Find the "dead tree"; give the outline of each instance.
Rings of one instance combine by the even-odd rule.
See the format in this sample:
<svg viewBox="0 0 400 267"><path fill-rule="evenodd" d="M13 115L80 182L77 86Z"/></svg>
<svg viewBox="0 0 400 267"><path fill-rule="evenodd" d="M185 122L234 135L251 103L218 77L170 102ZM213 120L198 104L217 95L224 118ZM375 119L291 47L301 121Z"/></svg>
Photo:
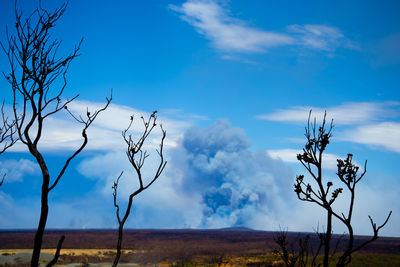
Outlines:
<svg viewBox="0 0 400 267"><path fill-rule="evenodd" d="M278 249L274 250L274 254L279 255L286 267L296 267L294 266L304 267L308 266L308 260L310 248L309 240L310 242L310 236L308 235L301 237L299 233L298 237L294 240L289 239L287 230L283 230L281 229L274 238L275 243L278 245Z"/></svg>
<svg viewBox="0 0 400 267"><path fill-rule="evenodd" d="M43 135L43 125L49 117L64 110L70 112L66 106L79 96L77 95L70 99L61 99L67 84L66 75L71 62L77 57L81 42L76 46L72 53L64 57L58 57L58 50L62 41L52 39L50 33L66 10L67 5L63 4L52 12L48 12L40 6L24 19L22 11L18 11L16 2L15 5L16 27L16 35L10 35L7 29L7 45L0 44L9 61L10 71L4 75L11 86L13 98L13 118L17 135L21 143L25 145L36 160L42 172L41 205L40 218L35 236L31 263L32 267L38 267L43 236L48 216L48 198L50 191L54 189L62 177L71 162L84 148L88 141L87 130L99 114L107 108L111 101L112 97L108 98L104 107L91 113L89 111L83 116L72 115L74 119L82 125L82 143L65 161L60 170L50 172L48 164L38 146ZM47 266L53 265L58 257L64 237L61 237L57 247L57 252L53 260Z"/></svg>
<svg viewBox="0 0 400 267"><path fill-rule="evenodd" d="M127 146L126 156L134 169L136 175L139 183L139 188L129 195L128 203L125 211L121 217L119 204L117 202L117 198L118 184L123 172L119 176L112 187L113 191L114 206L116 209L116 215L119 226L118 231L117 252L112 267L117 267L121 254L123 234L123 228L132 208L133 198L151 186L156 181L163 171L167 163L164 159L163 150L166 133L161 124L160 125L162 136L159 147L157 151L160 161L157 169L154 175L149 179L147 179L148 183L146 185L142 175L142 168L144 165L146 159L149 155L146 150L143 150L143 146L146 140L156 125L157 117L155 110L146 121L143 117L141 117L144 126L144 130L138 140L134 142L132 135L128 134L133 122L133 116L131 116L129 125L122 133L123 138Z"/></svg>
<svg viewBox="0 0 400 267"><path fill-rule="evenodd" d="M4 153L7 149L14 145L18 139L15 135L16 134L15 121L16 120L9 120L8 116L6 116L4 109L4 101L1 108L1 114L0 135L0 155ZM0 186L3 184L6 174L3 174L3 175L0 182Z"/></svg>
<svg viewBox="0 0 400 267"><path fill-rule="evenodd" d="M323 154L332 137L333 119L327 127L326 120L326 112L323 119L322 125L318 127L314 118L314 122L310 122L311 114L310 110L307 125L305 129L305 136L307 140L302 154L298 154L297 158L310 175L313 184L304 182L304 175L298 175L294 185L296 194L300 200L317 204L326 211L327 221L326 228L326 232L322 234L321 239L324 247L323 262L323 266L327 267L331 256L332 224L332 218L336 218L347 227L349 238L344 252L339 258L336 266L345 266L351 262L351 254L377 239L379 230L385 226L392 214L391 210L383 223L379 226L369 217L374 234L370 239L357 246L354 243L354 232L352 224L352 218L355 199L355 189L357 184L364 176L366 172L366 161L365 163L364 170L361 175L357 175L359 168L352 163L352 154L348 154L347 158L343 160L338 159L338 168L337 175L350 193L350 200L346 214L333 209L334 202L343 191L343 187L338 187L334 190L332 181L326 181L323 177L322 168L323 170Z"/></svg>

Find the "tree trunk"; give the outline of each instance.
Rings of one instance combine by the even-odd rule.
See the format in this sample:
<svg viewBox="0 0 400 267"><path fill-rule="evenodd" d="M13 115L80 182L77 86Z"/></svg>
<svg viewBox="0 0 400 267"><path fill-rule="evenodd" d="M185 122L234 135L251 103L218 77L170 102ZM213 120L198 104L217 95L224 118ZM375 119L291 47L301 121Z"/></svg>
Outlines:
<svg viewBox="0 0 400 267"><path fill-rule="evenodd" d="M323 263L324 267L329 267L329 262L330 244L332 232L332 212L330 208L328 209L327 218L327 229L325 237L324 252L324 259Z"/></svg>
<svg viewBox="0 0 400 267"><path fill-rule="evenodd" d="M116 256L113 263L112 267L116 267L118 264L121 254L122 245L123 233L123 224L122 222L119 226L118 234L117 251Z"/></svg>
<svg viewBox="0 0 400 267"><path fill-rule="evenodd" d="M35 235L33 251L31 261L31 267L38 267L39 265L40 253L42 245L43 237L46 225L48 214L48 197L49 191L50 175L46 164L42 156L36 149L34 146L30 146L29 148L31 152L35 157L37 161L39 166L40 166L43 177L42 189L41 194L41 210L39 222L37 230Z"/></svg>
<svg viewBox="0 0 400 267"><path fill-rule="evenodd" d="M348 227L349 233L349 241L348 246L346 250L340 258L336 266L339 267L343 267L350 263L351 255L354 244L354 235L352 227L350 227L352 226Z"/></svg>
<svg viewBox="0 0 400 267"><path fill-rule="evenodd" d="M39 265L40 251L41 251L43 236L47 220L48 214L48 191L49 179L47 176L47 183L45 182L46 178L44 176L43 178L44 182L42 186L41 207L41 211L40 218L34 241L34 246L31 261L31 267L38 267Z"/></svg>

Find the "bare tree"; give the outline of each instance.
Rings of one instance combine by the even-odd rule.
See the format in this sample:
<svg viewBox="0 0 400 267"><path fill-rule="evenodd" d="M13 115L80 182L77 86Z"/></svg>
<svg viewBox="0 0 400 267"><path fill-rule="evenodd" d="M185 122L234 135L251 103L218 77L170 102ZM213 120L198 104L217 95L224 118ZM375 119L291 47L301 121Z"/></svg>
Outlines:
<svg viewBox="0 0 400 267"><path fill-rule="evenodd" d="M296 267L294 266L304 267L308 266L308 261L310 246L310 234L303 237L299 235L295 240L291 240L288 238L288 234L287 230L283 230L281 229L274 238L275 243L278 245L278 249L273 252L281 257L286 267ZM310 266L315 266L314 264Z"/></svg>
<svg viewBox="0 0 400 267"><path fill-rule="evenodd" d="M288 233L287 230L280 230L274 238L275 243L279 246L274 252L281 257L286 267L296 267L294 266L302 267L309 266L314 267L321 266L321 263L316 262L320 253L322 247L323 247L325 238L325 234L319 231L319 226L313 231L316 232L312 235L308 234L303 236L300 232L296 238L292 237L293 238L288 237ZM336 243L331 254L331 255L335 255L341 241L344 235L334 237ZM311 257L311 260L309 264L309 257Z"/></svg>
<svg viewBox="0 0 400 267"><path fill-rule="evenodd" d="M108 98L105 106L91 113L88 110L85 116L73 116L74 119L82 125L82 143L65 161L60 170L51 172L47 163L38 146L43 134L43 126L49 117L65 109L72 115L66 106L79 96L78 95L66 100L61 99L67 84L66 74L72 60L79 56L78 52L82 41L76 46L72 53L64 57L58 57L58 50L62 41L51 38L50 31L56 24L65 12L67 5L63 4L52 12L48 12L40 6L24 19L22 11L18 11L15 1L16 35L10 35L7 29L7 45L1 45L9 61L10 71L4 75L11 86L13 98L13 119L15 123L16 132L21 143L25 145L36 160L42 172L41 205L40 217L35 237L31 263L32 267L38 267L43 237L49 211L48 198L50 191L55 188L72 160L84 149L88 141L87 130L99 114L107 108L111 101L112 97ZM59 241L54 259L47 266L52 266L57 260L64 239L63 235Z"/></svg>
<svg viewBox="0 0 400 267"><path fill-rule="evenodd" d="M307 125L305 129L305 136L307 141L302 154L298 154L297 158L308 172L312 179L313 184L305 183L304 179L304 175L298 175L294 187L299 199L303 201L315 203L326 211L327 219L326 232L322 234L321 239L324 247L323 266L327 267L331 256L332 224L332 217L336 218L345 225L348 231L349 239L345 250L339 258L336 266L345 266L351 262L351 254L377 239L379 230L385 226L392 214L391 210L383 223L379 226L369 217L374 234L370 239L356 246L354 243L354 232L352 224L352 218L355 199L355 189L357 184L365 175L367 162L365 162L364 171L358 176L359 167L355 166L352 161L352 154L348 154L347 158L343 160L338 159L338 168L337 175L341 181L349 191L350 197L347 214L334 210L333 207L334 202L343 191L342 186L334 189L332 181L327 181L323 178L322 167L323 154L332 137L333 119L327 127L326 120L326 112L321 125L318 127L315 118L314 122L310 122L311 114L310 110Z"/></svg>
<svg viewBox="0 0 400 267"><path fill-rule="evenodd" d="M16 130L15 126L16 122L15 120L11 120L11 122L9 119L6 115L4 109L4 101L1 108L1 115L0 136L0 155L4 153L10 147L15 144L18 139L15 135L16 134ZM6 174L3 174L0 182L0 186L3 184Z"/></svg>
<svg viewBox="0 0 400 267"><path fill-rule="evenodd" d="M164 159L163 152L164 142L166 135L166 131L160 126L162 132L162 136L159 147L157 151L160 161L157 169L154 175L150 179L146 179L149 183L145 184L142 174L142 168L144 165L146 159L149 155L146 150L143 150L143 146L146 140L156 125L157 117L155 110L146 121L143 117L141 117L144 126L144 130L138 140L134 141L131 134L128 134L133 122L133 116L131 116L129 125L122 133L123 138L127 146L126 154L136 174L139 184L139 188L129 195L128 203L125 211L121 217L119 204L117 202L117 198L118 184L123 172L122 172L114 183L113 188L114 207L116 208L116 216L119 224L118 233L117 252L112 266L115 267L117 266L121 255L123 232L124 225L130 214L133 201L133 198L151 186L156 181L163 171L167 163Z"/></svg>

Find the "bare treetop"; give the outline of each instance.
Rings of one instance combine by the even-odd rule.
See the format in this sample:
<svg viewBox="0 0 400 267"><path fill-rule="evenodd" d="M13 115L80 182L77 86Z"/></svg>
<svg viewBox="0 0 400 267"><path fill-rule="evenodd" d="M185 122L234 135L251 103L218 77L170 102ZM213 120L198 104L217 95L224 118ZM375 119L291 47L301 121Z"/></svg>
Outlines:
<svg viewBox="0 0 400 267"><path fill-rule="evenodd" d="M118 188L118 184L123 172L119 175L112 188L113 190L114 207L116 208L116 215L119 226L118 231L117 252L112 266L115 267L117 266L121 255L123 234L123 227L130 214L131 209L133 202L133 198L151 186L160 176L165 168L167 161L165 161L163 151L166 132L160 123L160 127L162 134L161 140L159 145L159 149L156 150L159 157L159 163L157 168L147 184L144 181L142 173L142 168L144 165L146 159L149 155L147 151L142 149L146 140L153 130L157 125L157 111L153 111L147 120L142 115L141 119L143 123L144 129L142 133L136 141L128 132L131 128L134 118L132 115L130 118L130 122L127 128L122 131L122 136L127 146L126 154L128 159L135 171L139 184L139 188L137 189L129 195L128 204L124 213L120 214L120 207L117 200Z"/></svg>
<svg viewBox="0 0 400 267"><path fill-rule="evenodd" d="M348 209L346 213L340 212L333 208L334 201L343 193L344 188L340 187L333 189L334 185L332 181L324 179L322 171L323 161L323 154L332 137L333 119L328 127L326 121L326 111L322 123L318 128L315 118L310 124L311 110L305 130L306 143L303 149L303 153L297 155L297 158L307 171L311 178L312 183L305 183L305 175L297 175L294 190L300 200L315 203L326 211L327 218L326 233L318 233L321 242L320 247L324 246L323 266L328 267L332 256L336 252L336 248L331 255L332 221L333 217L339 220L347 228L349 237L345 250L338 260L336 266L345 266L351 262L351 254L377 239L379 230L383 228L388 222L392 213L391 210L383 223L379 226L369 217L373 232L373 236L369 239L359 244L354 244L354 232L352 222L352 218L354 210L355 196L355 192L356 186L366 174L367 160L365 163L363 172L358 175L359 167L352 162L353 155L349 153L344 160L340 159L337 160L337 175L339 179L348 191L350 195L350 200L348 204Z"/></svg>
<svg viewBox="0 0 400 267"><path fill-rule="evenodd" d="M15 120L11 120L5 115L4 106L4 101L1 107L1 114L0 135L0 155L3 153L17 142L18 138L16 135L16 128L15 126L16 122ZM0 183L0 187L3 183L6 175L5 172L2 176Z"/></svg>
<svg viewBox="0 0 400 267"><path fill-rule="evenodd" d="M12 143L15 139L13 133L17 135L18 139L24 144L35 159L41 170L43 180L41 192L41 212L37 231L35 237L31 263L32 267L38 266L41 247L48 214L48 194L58 183L71 162L85 147L88 141L87 130L100 113L107 109L112 99L112 93L103 107L95 111L87 111L86 116L72 114L68 109L67 105L79 96L76 95L70 99L61 99L67 84L66 76L72 60L79 56L79 51L82 40L76 45L71 53L66 56L58 56L61 41L52 38L50 33L64 13L67 7L66 2L52 12L49 12L41 7L39 2L39 7L27 16L23 17L23 12L17 9L17 2L15 2L15 35L10 35L7 29L7 44L1 46L8 60L10 68L9 73L3 73L11 88L12 98L13 117L11 121L5 120L3 115L4 126L10 126L0 135ZM67 111L82 126L81 130L82 142L72 154L68 156L59 171L50 172L48 165L38 146L43 134L43 125L47 118L63 110ZM54 265L57 261L64 237L61 237L54 258L48 265Z"/></svg>

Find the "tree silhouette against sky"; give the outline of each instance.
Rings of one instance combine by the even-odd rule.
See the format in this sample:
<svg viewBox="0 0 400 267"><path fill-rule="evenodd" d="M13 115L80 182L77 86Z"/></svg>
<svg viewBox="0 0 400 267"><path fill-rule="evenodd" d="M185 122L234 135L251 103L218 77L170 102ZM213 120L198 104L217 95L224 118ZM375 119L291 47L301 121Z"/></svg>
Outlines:
<svg viewBox="0 0 400 267"><path fill-rule="evenodd" d="M129 125L122 133L123 138L127 146L126 154L129 161L132 166L133 167L139 183L139 188L130 194L129 197L127 206L121 217L120 211L120 207L117 200L118 186L119 180L123 174L123 171L114 183L113 188L114 207L116 208L116 215L119 226L118 231L117 252L112 266L115 267L117 266L121 255L123 235L123 227L130 214L133 202L133 198L151 186L159 177L163 171L167 163L164 158L163 152L164 142L166 136L166 132L160 124L162 135L159 147L157 151L160 161L157 168L147 184L146 183L142 173L142 168L149 155L143 148L144 143L153 130L157 125L157 111L154 111L146 121L143 116L141 117L144 126L144 130L136 142L133 138L132 135L128 133L132 125L134 118L135 117L131 116Z"/></svg>
<svg viewBox="0 0 400 267"><path fill-rule="evenodd" d="M41 205L40 218L35 236L31 263L32 267L38 267L43 237L49 211L48 202L49 193L56 187L71 162L85 147L88 141L87 130L99 114L107 108L113 97L107 98L105 106L93 112L87 111L85 115L74 115L68 109L68 105L79 96L77 95L70 99L61 99L67 84L66 74L72 61L79 56L80 42L69 55L60 58L57 53L62 41L51 38L50 31L55 27L67 8L67 3L63 4L52 12L48 12L40 6L27 16L23 17L23 12L18 10L16 0L15 5L15 35L7 34L7 44L1 45L8 59L10 69L8 73L4 74L11 87L13 116L10 122L15 123L15 127L8 131L15 131L20 142L25 145L38 164L42 174ZM47 162L38 146L43 135L43 125L48 118L64 110L68 111L76 121L82 125L82 142L71 155L67 157L60 170L50 171ZM57 261L64 238L64 235L59 240L55 256L48 266L54 265Z"/></svg>
<svg viewBox="0 0 400 267"><path fill-rule="evenodd" d="M369 215L369 217L373 232L373 236L368 240L359 244L354 244L354 231L352 223L352 218L354 209L356 186L366 173L367 160L365 163L363 172L358 175L359 167L352 162L353 154L348 154L347 159L337 159L337 175L344 187L338 187L334 188L333 182L328 180L323 177L323 154L332 137L333 119L329 125L326 121L326 111L323 118L322 124L318 126L315 118L311 123L311 110L305 130L306 143L302 153L297 155L297 158L311 176L312 184L305 181L304 175L298 175L294 186L296 194L300 200L317 204L326 211L326 229L325 233L319 233L320 239L324 248L323 259L323 266L328 267L331 256L332 226L332 219L335 218L346 226L348 233L348 239L345 251L339 258L336 266L345 266L351 262L351 254L357 251L377 239L379 230L385 226L389 219L392 212L390 211L384 222L379 227ZM333 208L333 205L339 196L346 188L350 194L350 199L347 212L341 212Z"/></svg>

